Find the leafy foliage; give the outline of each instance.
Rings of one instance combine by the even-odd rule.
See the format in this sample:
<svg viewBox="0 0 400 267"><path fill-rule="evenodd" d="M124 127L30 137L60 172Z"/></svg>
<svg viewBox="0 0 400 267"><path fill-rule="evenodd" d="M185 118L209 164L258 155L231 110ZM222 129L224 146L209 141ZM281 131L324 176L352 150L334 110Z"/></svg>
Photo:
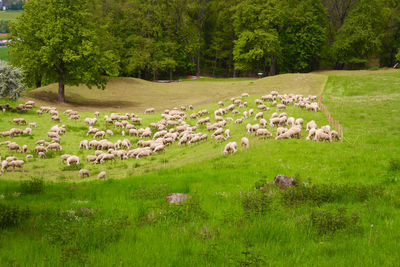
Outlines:
<svg viewBox="0 0 400 267"><path fill-rule="evenodd" d="M5 97L9 97L14 100L18 99L20 95L26 88L23 82L23 73L21 70L10 65L4 61L0 61L0 96Z"/></svg>

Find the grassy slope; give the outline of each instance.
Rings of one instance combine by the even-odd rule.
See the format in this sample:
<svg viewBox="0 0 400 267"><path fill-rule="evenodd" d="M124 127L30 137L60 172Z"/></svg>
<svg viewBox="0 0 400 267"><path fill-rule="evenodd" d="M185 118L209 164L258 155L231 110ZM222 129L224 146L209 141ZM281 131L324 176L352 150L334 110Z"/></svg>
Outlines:
<svg viewBox="0 0 400 267"><path fill-rule="evenodd" d="M11 21L15 21L17 18L22 12L23 11L0 11L0 20Z"/></svg>
<svg viewBox="0 0 400 267"><path fill-rule="evenodd" d="M118 110L130 112L143 112L145 108L154 107L156 112L160 112L166 108L183 105L192 105L199 107L246 92L252 95L261 95L276 89L283 93L293 93L300 92L304 94L320 94L327 77L321 75L307 74L286 74L262 79L252 80L217 82L219 81L192 81L166 84L160 83L155 83L132 78L116 78L111 80L108 84L107 88L103 91L94 88L90 89L84 86L66 88L66 99L70 103L59 108L65 109L71 107L75 107L81 110ZM57 98L57 85L54 84L38 89L32 91L27 94L25 99L33 99L42 104L54 105Z"/></svg>
<svg viewBox="0 0 400 267"><path fill-rule="evenodd" d="M4 60L7 61L9 57L8 52L9 48L7 47L0 47L0 60Z"/></svg>
<svg viewBox="0 0 400 267"><path fill-rule="evenodd" d="M323 144L308 143L301 140L267 141L254 145L248 150L229 157L217 156L213 159L162 170L117 181L82 183L76 185L66 184L48 184L45 192L36 196L7 197L3 202L18 205L29 205L35 215L26 224L4 231L0 237L0 261L6 264L14 264L48 266L63 262L68 266L76 266L82 261L99 266L109 266L119 264L134 265L193 266L238 265L246 263L258 263L262 265L281 266L294 265L353 266L355 261L361 266L394 265L399 261L398 245L400 220L398 194L399 171L388 171L389 160L399 156L399 105L400 76L396 74L380 74L364 76L344 77L329 77L324 96L333 115L341 121L345 128L346 139L343 143ZM381 196L358 200L351 200L357 191L345 191L350 200L336 200L332 203L323 203L319 207L313 203L287 206L275 200L266 215L245 217L241 202L241 193L251 189L255 182L264 176L270 179L279 173L293 175L299 173L302 178L310 177L314 183L358 183L384 186L386 192ZM74 235L68 243L53 245L47 241L49 229L56 231L46 223L56 218L56 210L74 209L80 207L93 208L100 218L115 220L115 216L126 215L131 224L122 228L121 237L107 242L98 248L92 247L97 242L86 236L102 236L97 228L83 227L85 235L78 237ZM311 211L345 206L349 211L359 214L360 219L358 231L344 230L332 235L322 236L315 233L315 229L309 225L308 221ZM208 217L201 217L198 210L187 206L183 216L181 210L165 207L163 190L155 190L155 185L165 184L166 192L182 192L197 196L201 208L207 213ZM0 191L5 195L20 190L17 183L3 181L0 185ZM195 146L192 154L202 155L213 149L215 144ZM62 230L77 223L62 224ZM150 164L160 160L158 155ZM45 259L40 251L46 251ZM155 216L160 222L151 220Z"/></svg>

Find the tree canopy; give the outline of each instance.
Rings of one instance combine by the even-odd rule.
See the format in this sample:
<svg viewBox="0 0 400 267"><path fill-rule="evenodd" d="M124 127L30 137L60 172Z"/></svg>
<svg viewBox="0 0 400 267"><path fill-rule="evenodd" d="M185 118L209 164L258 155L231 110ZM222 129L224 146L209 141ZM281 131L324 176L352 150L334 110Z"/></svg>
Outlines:
<svg viewBox="0 0 400 267"><path fill-rule="evenodd" d="M104 89L106 82L106 76L115 74L116 62L113 50L106 50L101 44L100 36L102 27L96 27L86 0L65 1L51 0L33 0L25 3L23 12L15 23L11 24L12 37L11 48L11 61L14 65L22 67L26 74L27 81L34 85L43 82L57 81L59 85L58 102L65 102L64 90L65 85L73 85L84 84Z"/></svg>
<svg viewBox="0 0 400 267"><path fill-rule="evenodd" d="M25 11L11 28L13 38L11 55L12 63L23 68L27 79L33 85L58 81L61 85L82 83L92 86L104 87L105 76L118 75L151 79L171 79L175 76L192 75L235 76L247 76L262 72L270 75L289 72L307 72L323 68L349 69L370 67L370 62L376 62L382 67L392 67L396 62L400 45L400 2L395 0L161 0L81 0L73 1L43 0L33 0L25 3Z"/></svg>

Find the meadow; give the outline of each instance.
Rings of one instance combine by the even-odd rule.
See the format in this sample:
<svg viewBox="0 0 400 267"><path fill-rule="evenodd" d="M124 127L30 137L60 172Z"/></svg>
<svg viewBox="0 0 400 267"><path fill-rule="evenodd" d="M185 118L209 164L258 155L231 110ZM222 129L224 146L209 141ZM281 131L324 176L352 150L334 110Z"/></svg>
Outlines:
<svg viewBox="0 0 400 267"><path fill-rule="evenodd" d="M284 93L320 94L333 116L344 126L344 138L343 142L319 143L304 140L305 130L301 140L259 140L250 136L250 148L225 157L222 152L227 141L218 144L213 140L187 147L170 146L164 153L138 160L118 161L97 166L82 163L94 176L102 170L107 170L108 177L104 182L91 178L80 179L75 168L68 169L60 163L59 153L54 153L44 160L34 159L26 164L26 172L7 173L0 178L0 264L6 266L149 266L285 266L289 265L308 266L396 266L400 258L397 241L400 236L400 187L400 73L391 71L366 73L354 72L350 75L334 72L283 75L251 81L196 81L168 84L156 84L134 79L114 79L106 90L87 89L83 87L66 90L69 103L59 109L74 107L80 110L81 117L92 116L95 109L101 111L101 116L112 111L131 111L139 113L148 107L155 107L157 112L182 104L195 106L195 111L206 108L211 112L217 108L217 101L224 99L227 105L229 97L248 91L250 96L246 101L253 105L256 98L273 90ZM85 138L87 127L81 122L72 122L62 115L62 123L67 124L68 134L61 138L64 151L73 152L83 158L91 152L78 150L79 141ZM52 124L48 115L39 118L32 112L18 116L37 123L39 127L33 131L33 137L15 137L14 142L28 145L31 150L35 141L43 138ZM296 177L298 185L287 190L265 187L278 173ZM327 123L323 112L313 113L289 105L287 113L291 116L304 118L306 122L314 118L319 126ZM55 86L50 86L28 92L24 100L32 98L42 104L51 104ZM171 192L188 193L192 198L180 205L167 205L164 197ZM241 125L229 124L234 142L246 135L244 129L248 120ZM17 115L5 112L0 118L0 132L12 127L11 120ZM160 113L150 115L139 114L145 125L160 118ZM0 155L8 155L6 147L0 146ZM267 118L274 111L265 112ZM100 127L108 127L100 120ZM112 142L122 137L114 136ZM130 138L133 144L138 139ZM274 127L267 128L274 133Z"/></svg>
<svg viewBox="0 0 400 267"><path fill-rule="evenodd" d="M13 21L17 20L18 16L23 12L21 11L0 11L0 20L9 21Z"/></svg>

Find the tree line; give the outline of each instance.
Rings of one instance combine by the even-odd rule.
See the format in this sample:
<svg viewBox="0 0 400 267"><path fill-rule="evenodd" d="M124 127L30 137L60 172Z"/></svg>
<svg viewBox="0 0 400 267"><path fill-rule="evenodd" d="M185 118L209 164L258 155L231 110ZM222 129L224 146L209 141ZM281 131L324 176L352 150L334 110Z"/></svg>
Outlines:
<svg viewBox="0 0 400 267"><path fill-rule="evenodd" d="M30 0L24 4L24 11L19 17L18 21L10 26L13 40L11 44L11 63L23 68L29 84L38 85L58 81L61 92L65 85L83 83L104 88L105 76L124 76L148 79L170 79L185 75L207 75L228 77L253 76L260 72L269 75L291 72L307 72L320 69L350 69L367 68L372 61L383 67L392 67L400 57L400 1L396 0L74 0Z"/></svg>

